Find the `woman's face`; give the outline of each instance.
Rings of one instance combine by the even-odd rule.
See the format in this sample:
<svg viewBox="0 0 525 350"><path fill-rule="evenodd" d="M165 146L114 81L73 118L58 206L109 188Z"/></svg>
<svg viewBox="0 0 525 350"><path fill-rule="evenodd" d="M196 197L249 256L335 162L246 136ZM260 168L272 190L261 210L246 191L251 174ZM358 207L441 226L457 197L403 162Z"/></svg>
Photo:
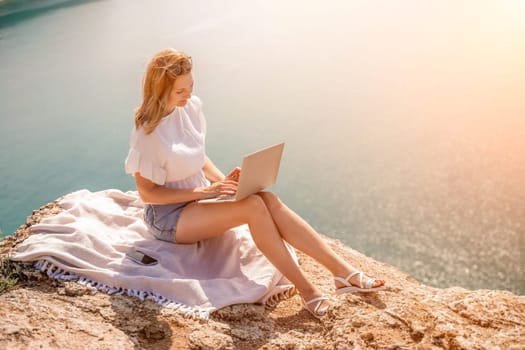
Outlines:
<svg viewBox="0 0 525 350"><path fill-rule="evenodd" d="M191 96L193 88L193 83L194 83L192 74L191 72L186 74L178 76L175 81L170 95L168 99L168 105L170 110L176 107L181 107L185 105L187 101Z"/></svg>

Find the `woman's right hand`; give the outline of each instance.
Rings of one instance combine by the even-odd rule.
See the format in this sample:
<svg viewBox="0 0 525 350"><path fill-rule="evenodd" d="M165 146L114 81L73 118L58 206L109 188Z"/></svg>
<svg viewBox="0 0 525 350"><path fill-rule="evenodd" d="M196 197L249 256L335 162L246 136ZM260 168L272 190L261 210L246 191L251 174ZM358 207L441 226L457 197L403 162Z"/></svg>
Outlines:
<svg viewBox="0 0 525 350"><path fill-rule="evenodd" d="M225 179L229 180L233 180L238 182L240 177L241 169L240 167L236 167L227 175L226 175Z"/></svg>
<svg viewBox="0 0 525 350"><path fill-rule="evenodd" d="M204 188L203 191L205 195L205 198L212 198L220 196L231 196L235 195L237 190L238 182L232 180L226 179L224 180L218 181L211 184L211 185Z"/></svg>

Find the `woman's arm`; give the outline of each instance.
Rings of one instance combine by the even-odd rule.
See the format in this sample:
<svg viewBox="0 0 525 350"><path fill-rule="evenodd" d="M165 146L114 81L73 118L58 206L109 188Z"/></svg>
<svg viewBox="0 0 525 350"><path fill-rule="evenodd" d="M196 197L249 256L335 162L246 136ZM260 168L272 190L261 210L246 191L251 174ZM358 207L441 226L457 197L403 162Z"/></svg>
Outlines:
<svg viewBox="0 0 525 350"><path fill-rule="evenodd" d="M206 155L206 161L203 167L203 170L207 179L212 183L214 182L228 180L238 181L239 179L241 168L237 167L232 170L229 174L225 176L214 164Z"/></svg>
<svg viewBox="0 0 525 350"><path fill-rule="evenodd" d="M215 197L221 195L232 195L236 193L237 182L230 180L220 180L209 186L186 189L179 189L169 188L156 184L140 175L140 173L135 173L135 180L137 189L142 200L147 203L162 204L167 204L183 202Z"/></svg>
<svg viewBox="0 0 525 350"><path fill-rule="evenodd" d="M209 181L213 183L214 182L220 181L225 179L225 175L220 171L210 159L206 156L206 160L203 169L205 176Z"/></svg>

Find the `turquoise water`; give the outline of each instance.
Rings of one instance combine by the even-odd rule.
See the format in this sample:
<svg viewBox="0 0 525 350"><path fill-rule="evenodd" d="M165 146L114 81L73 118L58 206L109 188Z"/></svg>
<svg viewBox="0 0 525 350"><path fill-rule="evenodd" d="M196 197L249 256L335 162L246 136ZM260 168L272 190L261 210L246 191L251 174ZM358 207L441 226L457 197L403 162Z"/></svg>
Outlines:
<svg viewBox="0 0 525 350"><path fill-rule="evenodd" d="M417 1L374 2L350 1L325 1L322 6L302 1L232 1L178 2L165 0L152 2L115 0L107 1L0 1L0 228L5 236L13 233L31 211L67 193L84 188L94 191L110 188L133 189L133 181L123 170L134 109L140 101L140 84L147 59L160 48L175 47L190 53L195 63L195 93L201 97L208 122L208 154L224 172L236 165L244 154L284 139L286 147L278 183L273 189L320 232L340 239L363 253L396 266L422 282L441 287L459 285L468 288L506 289L524 295L525 247L525 66L525 8L520 1L477 2Z"/></svg>

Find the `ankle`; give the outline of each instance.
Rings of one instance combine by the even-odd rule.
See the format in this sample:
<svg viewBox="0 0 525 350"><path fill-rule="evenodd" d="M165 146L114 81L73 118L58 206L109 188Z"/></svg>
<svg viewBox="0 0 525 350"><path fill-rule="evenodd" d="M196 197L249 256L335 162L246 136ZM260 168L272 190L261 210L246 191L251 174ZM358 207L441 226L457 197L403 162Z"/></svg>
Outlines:
<svg viewBox="0 0 525 350"><path fill-rule="evenodd" d="M297 289L300 295L306 300L314 298L322 295L322 293L316 288L312 286L308 286L310 287L299 289L298 287Z"/></svg>
<svg viewBox="0 0 525 350"><path fill-rule="evenodd" d="M358 271L357 269L350 265L347 265L333 272L334 279L335 277L339 277L345 279L350 275Z"/></svg>

